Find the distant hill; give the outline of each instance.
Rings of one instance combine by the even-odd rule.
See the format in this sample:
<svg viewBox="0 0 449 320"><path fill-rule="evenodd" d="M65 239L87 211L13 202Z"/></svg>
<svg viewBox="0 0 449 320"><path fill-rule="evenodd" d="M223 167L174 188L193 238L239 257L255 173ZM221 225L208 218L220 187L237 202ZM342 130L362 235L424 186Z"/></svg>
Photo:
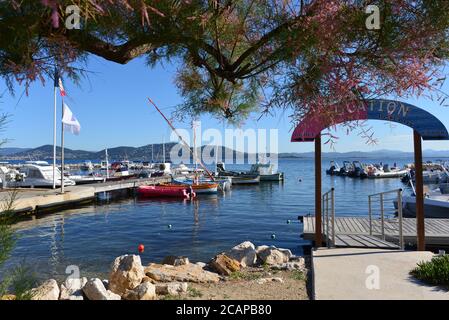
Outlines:
<svg viewBox="0 0 449 320"><path fill-rule="evenodd" d="M387 159L392 158L396 159L405 158L413 158L414 155L413 152L406 152L390 150L375 150L377 151L365 152L356 151L346 152L323 152L322 155L323 158L334 159L338 159L369 158L383 158ZM429 158L449 158L449 151L423 150L423 156ZM278 157L281 158L314 158L314 152L308 152L304 153L279 153Z"/></svg>
<svg viewBox="0 0 449 320"><path fill-rule="evenodd" d="M109 160L155 161L159 162L163 160L163 143L151 144L139 147L120 146L108 149ZM45 145L33 149L23 148L0 148L0 160L38 160L51 159L53 156L53 145ZM412 158L414 153L389 150L377 150L370 152L361 152L357 151L345 152L323 152L323 158L329 159L333 159L378 158L391 159ZM82 161L87 160L99 160L105 158L105 150L95 151L73 150L65 147L65 159ZM223 158L218 160L223 160L225 156L229 157L231 154L233 159L242 158L247 162L248 154L222 147L221 153ZM314 152L306 152L304 153L279 153L278 158L295 158L312 159L314 156ZM449 158L449 151L424 150L424 157L441 158ZM170 151L176 143L165 143L165 156L166 160L170 159ZM210 156L215 158L215 148L209 145L210 151ZM57 147L57 157L60 157L60 147ZM208 146L202 146L199 150L203 151Z"/></svg>
<svg viewBox="0 0 449 320"><path fill-rule="evenodd" d="M0 148L0 156L6 156L25 151L30 150L29 148L23 148L11 147L7 147L5 148Z"/></svg>
<svg viewBox="0 0 449 320"><path fill-rule="evenodd" d="M108 149L108 156L110 160L121 160L144 161L149 161L153 160L159 162L163 161L164 157L163 153L164 145L160 143L158 144L152 144L139 147L135 147L121 146ZM45 145L32 149L20 149L17 153L12 152L4 155L0 155L0 160L21 160L25 161L30 160L37 160L52 159L53 155L53 145ZM97 151L72 150L68 148L64 148L64 158L67 160L77 160L81 161L90 160L99 160L105 158L105 150ZM239 157L247 161L248 155L245 153L238 152L224 147L222 147L222 153L223 157L230 155L235 159ZM168 162L170 155L171 150L177 143L165 143L165 158ZM211 147L210 156L215 158L214 147ZM57 146L57 158L60 158L61 148ZM206 146L202 146L198 151L198 155L200 155ZM190 156L190 161L193 162L192 160L193 156Z"/></svg>

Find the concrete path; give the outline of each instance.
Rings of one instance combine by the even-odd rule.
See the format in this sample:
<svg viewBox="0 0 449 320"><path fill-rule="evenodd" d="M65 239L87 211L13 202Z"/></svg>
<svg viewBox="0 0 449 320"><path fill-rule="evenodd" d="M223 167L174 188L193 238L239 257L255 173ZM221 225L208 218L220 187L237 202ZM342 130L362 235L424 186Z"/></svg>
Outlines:
<svg viewBox="0 0 449 320"><path fill-rule="evenodd" d="M416 267L416 263L432 259L433 253L429 252L405 251L374 249L337 248L332 249L323 248L312 252L313 257L314 289L315 300L331 300L335 299L348 300L366 300L431 299L449 299L449 292L435 287L425 285L415 280L409 275L409 271Z"/></svg>

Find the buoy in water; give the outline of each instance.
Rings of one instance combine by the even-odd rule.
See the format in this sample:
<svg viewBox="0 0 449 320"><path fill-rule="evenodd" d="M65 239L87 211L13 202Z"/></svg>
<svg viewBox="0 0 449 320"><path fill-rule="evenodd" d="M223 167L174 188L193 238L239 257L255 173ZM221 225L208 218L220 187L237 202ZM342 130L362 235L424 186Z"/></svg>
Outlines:
<svg viewBox="0 0 449 320"><path fill-rule="evenodd" d="M170 223L167 227L168 229L172 229L172 225Z"/></svg>
<svg viewBox="0 0 449 320"><path fill-rule="evenodd" d="M143 253L144 251L144 245L143 244L139 244L138 247L138 251L139 253Z"/></svg>
<svg viewBox="0 0 449 320"><path fill-rule="evenodd" d="M273 233L271 236L271 239L275 239L276 237L275 233L274 235Z"/></svg>
<svg viewBox="0 0 449 320"><path fill-rule="evenodd" d="M287 220L287 224L291 224L291 220Z"/></svg>

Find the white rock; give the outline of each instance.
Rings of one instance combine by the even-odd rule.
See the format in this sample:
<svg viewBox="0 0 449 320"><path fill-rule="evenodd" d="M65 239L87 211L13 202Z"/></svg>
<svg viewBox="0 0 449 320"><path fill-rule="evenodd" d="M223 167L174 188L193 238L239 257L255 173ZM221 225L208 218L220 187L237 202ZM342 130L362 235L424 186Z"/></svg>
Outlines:
<svg viewBox="0 0 449 320"><path fill-rule="evenodd" d="M124 255L115 259L112 268L109 278L109 290L117 294L122 295L128 290L131 290L138 286L142 281L142 280L145 275L143 265L142 267L140 256L136 255Z"/></svg>
<svg viewBox="0 0 449 320"><path fill-rule="evenodd" d="M187 292L188 287L188 283L176 282L173 282L169 283L160 283L156 284L156 293L159 295L168 295L166 294L175 295Z"/></svg>
<svg viewBox="0 0 449 320"><path fill-rule="evenodd" d="M270 265L275 265L285 263L287 263L292 255L291 251L287 249L279 249L273 246L270 247L266 246L259 246L256 250L258 258L262 261L262 263Z"/></svg>
<svg viewBox="0 0 449 320"><path fill-rule="evenodd" d="M227 256L236 260L240 263L242 267L252 266L256 263L257 257L257 256L254 244L248 241L246 241L234 247L226 253Z"/></svg>
<svg viewBox="0 0 449 320"><path fill-rule="evenodd" d="M173 265L174 266L185 265L190 263L188 258L187 257L179 256L168 256L164 258L161 264Z"/></svg>
<svg viewBox="0 0 449 320"><path fill-rule="evenodd" d="M94 278L89 280L83 288L83 291L86 296L89 300L121 300L121 299L120 295L114 293L108 290L104 287L103 283L100 279L96 278Z"/></svg>
<svg viewBox="0 0 449 320"><path fill-rule="evenodd" d="M199 266L202 268L206 267L207 264L203 262L197 262L195 263L198 267Z"/></svg>
<svg viewBox="0 0 449 320"><path fill-rule="evenodd" d="M57 300L59 299L60 291L58 284L55 279L50 279L41 284L40 286L31 290L31 296L32 294L31 300Z"/></svg>
<svg viewBox="0 0 449 320"><path fill-rule="evenodd" d="M83 300L82 289L87 282L87 278L83 277L84 278L67 278L64 283L61 284L60 295L59 299L62 300Z"/></svg>
<svg viewBox="0 0 449 320"><path fill-rule="evenodd" d="M127 300L154 300L156 297L156 289L155 285L149 282L144 282L132 290L128 290L124 295L123 298Z"/></svg>
<svg viewBox="0 0 449 320"><path fill-rule="evenodd" d="M282 278L278 277L275 277L271 278L261 278L256 280L256 283L259 284L266 284L268 282L275 282L284 283L284 280Z"/></svg>
<svg viewBox="0 0 449 320"><path fill-rule="evenodd" d="M195 264L180 265L178 266L155 264L153 263L145 268L145 272L147 276L159 282L185 282L206 283L210 283L219 282L221 278L218 274L205 270L199 266Z"/></svg>

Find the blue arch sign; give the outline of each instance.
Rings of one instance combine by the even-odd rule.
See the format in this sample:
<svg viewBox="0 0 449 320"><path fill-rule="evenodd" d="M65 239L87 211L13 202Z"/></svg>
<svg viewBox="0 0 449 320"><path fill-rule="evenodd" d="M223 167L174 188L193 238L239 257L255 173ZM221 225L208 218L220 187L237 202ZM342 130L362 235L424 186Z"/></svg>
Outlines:
<svg viewBox="0 0 449 320"><path fill-rule="evenodd" d="M291 140L292 142L313 141L318 134L323 130L331 126L350 121L363 120L379 120L395 122L410 127L420 134L423 140L449 140L449 135L447 130L443 123L437 118L428 112L413 105L398 101L381 99L371 99L359 104L347 105L337 105L329 107L325 112L312 112L308 113L294 131Z"/></svg>

